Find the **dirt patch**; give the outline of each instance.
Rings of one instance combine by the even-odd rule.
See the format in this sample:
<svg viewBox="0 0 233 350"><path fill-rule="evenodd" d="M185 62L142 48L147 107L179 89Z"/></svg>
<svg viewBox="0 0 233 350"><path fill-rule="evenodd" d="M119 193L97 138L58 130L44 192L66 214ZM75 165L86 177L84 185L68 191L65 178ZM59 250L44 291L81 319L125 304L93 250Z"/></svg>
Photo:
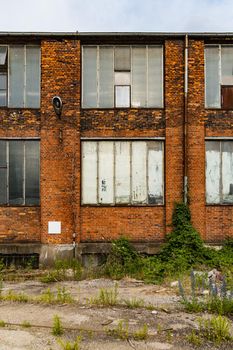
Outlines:
<svg viewBox="0 0 233 350"><path fill-rule="evenodd" d="M146 285L142 282L129 279L124 279L118 282L118 305L110 307L99 307L89 301L97 296L100 288L114 288L116 282L111 280L103 279L68 282L46 284L36 281L29 281L16 283L12 282L4 282L3 293L7 293L11 290L17 293L24 293L34 298L39 296L49 288L51 292L57 293L58 288L63 288L70 293L75 302L60 304L44 304L32 302L23 303L5 302L0 302L0 319L6 322L7 326L0 329L0 350L34 349L53 350L62 349L57 340L51 333L54 315L59 315L64 329L62 337L68 341L74 341L78 334L82 335L81 349L102 350L154 349L167 350L190 350L195 347L189 344L186 338L189 333L197 328L197 315L185 313L179 301L179 297L174 289L151 285ZM143 300L145 306L137 308L128 308L123 300ZM136 341L134 334L143 329L145 323L148 328L146 339ZM224 344L223 350L232 349L232 344ZM21 326L26 321L32 326L26 329ZM210 345L205 343L200 349L209 349ZM123 326L120 333L118 325ZM216 348L212 343L212 350ZM128 337L123 335L128 332Z"/></svg>

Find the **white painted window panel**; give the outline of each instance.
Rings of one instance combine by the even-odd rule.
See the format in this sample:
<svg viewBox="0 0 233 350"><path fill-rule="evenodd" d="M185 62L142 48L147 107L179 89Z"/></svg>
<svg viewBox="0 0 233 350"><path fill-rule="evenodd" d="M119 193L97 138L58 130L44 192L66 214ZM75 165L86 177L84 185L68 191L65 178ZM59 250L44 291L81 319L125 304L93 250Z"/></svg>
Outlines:
<svg viewBox="0 0 233 350"><path fill-rule="evenodd" d="M83 107L86 108L93 108L98 107L97 104L97 47L83 47L83 101Z"/></svg>
<svg viewBox="0 0 233 350"><path fill-rule="evenodd" d="M219 108L220 106L220 71L219 52L219 48L217 47L206 47L205 52L205 91L206 107L214 107Z"/></svg>
<svg viewBox="0 0 233 350"><path fill-rule="evenodd" d="M146 142L143 142L139 141L137 142L132 142L132 202L137 203L146 203L147 201L147 146Z"/></svg>
<svg viewBox="0 0 233 350"><path fill-rule="evenodd" d="M163 204L163 155L162 144L157 142L149 143L148 144L148 203L151 204Z"/></svg>
<svg viewBox="0 0 233 350"><path fill-rule="evenodd" d="M114 201L114 187L113 183L114 177L114 143L109 141L110 142L99 142L99 182L98 186L99 192L99 203L104 204L112 204Z"/></svg>
<svg viewBox="0 0 233 350"><path fill-rule="evenodd" d="M119 47L115 47L114 63L115 63L114 67L115 71L130 71L131 65L131 60L130 47L128 46L117 46Z"/></svg>
<svg viewBox="0 0 233 350"><path fill-rule="evenodd" d="M148 100L147 107L162 107L163 105L163 52L162 47L148 47Z"/></svg>
<svg viewBox="0 0 233 350"><path fill-rule="evenodd" d="M223 203L233 203L233 142L222 142L222 189Z"/></svg>
<svg viewBox="0 0 233 350"><path fill-rule="evenodd" d="M97 204L97 142L83 142L82 145L82 202L86 204Z"/></svg>
<svg viewBox="0 0 233 350"><path fill-rule="evenodd" d="M103 107L104 108L109 108L113 107L114 103L114 78L113 55L113 47L100 47L99 50L99 106Z"/></svg>
<svg viewBox="0 0 233 350"><path fill-rule="evenodd" d="M132 106L135 107L146 107L147 105L147 62L146 47L133 47L132 50Z"/></svg>
<svg viewBox="0 0 233 350"><path fill-rule="evenodd" d="M220 149L220 143L218 142L207 142L206 145L206 199L207 203L212 204L219 203L220 201L220 168L221 164Z"/></svg>
<svg viewBox="0 0 233 350"><path fill-rule="evenodd" d="M130 201L130 142L115 142L115 193L116 203L129 203Z"/></svg>

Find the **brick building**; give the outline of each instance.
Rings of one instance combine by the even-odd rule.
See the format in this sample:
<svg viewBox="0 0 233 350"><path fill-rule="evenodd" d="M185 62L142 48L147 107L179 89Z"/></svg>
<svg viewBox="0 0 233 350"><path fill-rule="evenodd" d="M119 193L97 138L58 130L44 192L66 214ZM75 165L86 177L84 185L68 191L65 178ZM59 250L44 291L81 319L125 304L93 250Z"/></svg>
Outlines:
<svg viewBox="0 0 233 350"><path fill-rule="evenodd" d="M175 201L189 200L193 224L206 242L216 243L233 234L233 34L221 33L51 33L0 33L0 254L40 254L41 262L48 263L56 256L85 255L104 252L109 248L108 242L122 235L129 237L142 252L153 253L170 228L171 218ZM56 115L52 103L53 96L59 96L63 104L62 115Z"/></svg>

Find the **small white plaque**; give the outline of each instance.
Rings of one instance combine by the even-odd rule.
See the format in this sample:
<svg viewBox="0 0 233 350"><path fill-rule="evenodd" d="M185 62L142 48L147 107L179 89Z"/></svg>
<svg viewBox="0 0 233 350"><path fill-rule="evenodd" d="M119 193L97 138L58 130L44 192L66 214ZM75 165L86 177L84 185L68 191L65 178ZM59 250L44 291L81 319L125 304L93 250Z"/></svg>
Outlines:
<svg viewBox="0 0 233 350"><path fill-rule="evenodd" d="M61 222L59 221L49 221L48 224L48 234L61 234Z"/></svg>

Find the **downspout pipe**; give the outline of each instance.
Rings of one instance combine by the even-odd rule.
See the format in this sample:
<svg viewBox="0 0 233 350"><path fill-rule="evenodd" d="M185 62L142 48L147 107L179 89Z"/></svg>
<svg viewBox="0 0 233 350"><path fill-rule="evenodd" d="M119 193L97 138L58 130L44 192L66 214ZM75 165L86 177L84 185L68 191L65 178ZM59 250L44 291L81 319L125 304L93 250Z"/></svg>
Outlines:
<svg viewBox="0 0 233 350"><path fill-rule="evenodd" d="M183 146L184 150L183 155L184 156L183 163L183 183L184 187L183 191L184 195L184 203L187 204L188 200L188 155L187 151L188 147L188 116L188 56L189 52L188 51L189 41L188 34L185 34L184 59L184 116L183 137Z"/></svg>

